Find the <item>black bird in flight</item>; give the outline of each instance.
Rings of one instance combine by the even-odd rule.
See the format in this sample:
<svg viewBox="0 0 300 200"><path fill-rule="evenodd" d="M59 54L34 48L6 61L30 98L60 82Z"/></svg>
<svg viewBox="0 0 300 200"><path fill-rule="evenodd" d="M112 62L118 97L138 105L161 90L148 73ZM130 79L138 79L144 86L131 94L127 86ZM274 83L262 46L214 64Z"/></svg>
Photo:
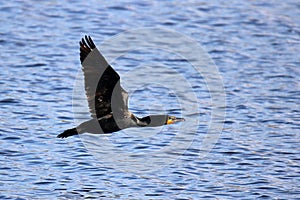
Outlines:
<svg viewBox="0 0 300 200"><path fill-rule="evenodd" d="M174 123L184 121L184 118L177 118L173 116L165 115L152 115L140 118L131 113L128 109L128 93L120 86L120 77L112 67L108 63L96 47L90 36L85 36L80 42L80 59L84 76L85 89L87 97L89 109L91 114L92 119L84 122L75 128L72 128L65 131L57 136L59 138L65 138L74 135L81 134L86 132L95 134L112 133L124 129L132 127L155 127Z"/></svg>

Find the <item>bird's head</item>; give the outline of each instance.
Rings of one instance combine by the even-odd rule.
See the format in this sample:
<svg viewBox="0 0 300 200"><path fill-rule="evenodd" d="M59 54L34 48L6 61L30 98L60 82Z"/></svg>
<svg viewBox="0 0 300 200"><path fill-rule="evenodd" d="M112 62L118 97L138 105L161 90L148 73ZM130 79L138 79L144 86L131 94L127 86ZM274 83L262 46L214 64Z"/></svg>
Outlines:
<svg viewBox="0 0 300 200"><path fill-rule="evenodd" d="M165 124L170 125L168 124L173 124L179 122L185 121L185 119L183 118L177 118L174 116L167 116L167 119Z"/></svg>
<svg viewBox="0 0 300 200"><path fill-rule="evenodd" d="M173 124L179 122L185 121L185 119L183 118L177 118L173 116L165 115L151 115L141 118L136 118L137 120L137 125L145 127L146 126L151 127L155 127L165 125Z"/></svg>

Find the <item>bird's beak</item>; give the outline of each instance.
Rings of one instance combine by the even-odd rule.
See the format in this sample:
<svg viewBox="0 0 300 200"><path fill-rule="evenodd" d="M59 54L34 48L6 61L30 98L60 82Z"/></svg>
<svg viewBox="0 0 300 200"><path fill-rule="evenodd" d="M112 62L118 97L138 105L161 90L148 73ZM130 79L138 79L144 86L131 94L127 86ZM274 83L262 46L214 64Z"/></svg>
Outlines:
<svg viewBox="0 0 300 200"><path fill-rule="evenodd" d="M178 122L182 122L186 120L183 118L175 118L173 119L168 119L167 124L173 124Z"/></svg>

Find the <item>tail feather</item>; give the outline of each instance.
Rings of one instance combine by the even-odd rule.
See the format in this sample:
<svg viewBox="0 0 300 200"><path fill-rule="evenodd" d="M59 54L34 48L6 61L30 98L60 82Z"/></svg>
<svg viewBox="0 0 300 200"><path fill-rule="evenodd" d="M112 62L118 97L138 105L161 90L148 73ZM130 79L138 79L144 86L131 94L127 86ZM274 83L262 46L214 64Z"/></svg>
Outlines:
<svg viewBox="0 0 300 200"><path fill-rule="evenodd" d="M59 138L66 138L70 136L77 135L78 133L76 128L72 128L72 129L65 130L65 131L57 136Z"/></svg>

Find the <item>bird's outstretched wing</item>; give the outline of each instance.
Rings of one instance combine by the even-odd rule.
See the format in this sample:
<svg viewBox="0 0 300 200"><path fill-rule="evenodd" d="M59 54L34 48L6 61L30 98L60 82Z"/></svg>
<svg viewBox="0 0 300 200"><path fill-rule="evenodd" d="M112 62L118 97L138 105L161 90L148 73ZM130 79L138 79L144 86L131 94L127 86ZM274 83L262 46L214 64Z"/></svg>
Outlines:
<svg viewBox="0 0 300 200"><path fill-rule="evenodd" d="M84 73L85 89L88 101L88 105L90 110L91 116L94 118L100 118L114 111L120 111L120 113L128 111L128 93L121 87L120 82L120 77L116 71L110 66L102 55L96 47L90 36L85 36L80 42L80 58L82 66L82 69Z"/></svg>

